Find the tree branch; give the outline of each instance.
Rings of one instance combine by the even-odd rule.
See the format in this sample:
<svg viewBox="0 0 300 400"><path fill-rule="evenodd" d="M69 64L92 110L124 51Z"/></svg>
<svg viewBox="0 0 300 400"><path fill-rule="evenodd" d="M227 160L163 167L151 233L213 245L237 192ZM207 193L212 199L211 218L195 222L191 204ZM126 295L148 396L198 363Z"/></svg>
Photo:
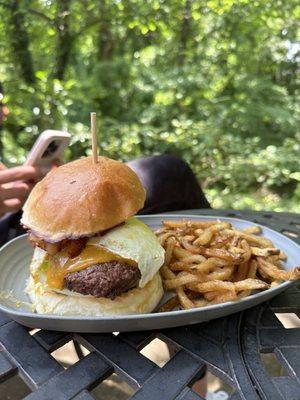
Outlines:
<svg viewBox="0 0 300 400"><path fill-rule="evenodd" d="M12 9L12 6L11 5L1 1L0 4L0 6L2 6L9 9Z"/></svg>
<svg viewBox="0 0 300 400"><path fill-rule="evenodd" d="M16 64L20 66L20 70L25 82L29 85L35 84L35 74L32 56L29 44L30 44L29 39L28 33L26 27L24 12L20 9L19 0L11 0L11 10L8 14L9 20L9 33L11 44L13 56L15 56Z"/></svg>
<svg viewBox="0 0 300 400"><path fill-rule="evenodd" d="M55 70L53 76L60 80L64 80L65 71L68 64L73 42L73 36L70 31L70 26L69 22L70 16L70 7L72 0L65 0L62 2L58 2L58 11L56 19L57 31L58 35L57 39L56 60L56 65Z"/></svg>
<svg viewBox="0 0 300 400"><path fill-rule="evenodd" d="M27 10L31 13L36 15L40 17L48 22L52 23L50 24L55 24L55 21L51 18L46 15L43 12L30 8Z"/></svg>

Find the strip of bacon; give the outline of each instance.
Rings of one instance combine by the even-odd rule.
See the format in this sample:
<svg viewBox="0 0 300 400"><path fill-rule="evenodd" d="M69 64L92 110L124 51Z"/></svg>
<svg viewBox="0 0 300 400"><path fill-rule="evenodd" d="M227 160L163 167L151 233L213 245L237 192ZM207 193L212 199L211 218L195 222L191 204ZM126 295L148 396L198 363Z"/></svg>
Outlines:
<svg viewBox="0 0 300 400"><path fill-rule="evenodd" d="M44 240L38 237L31 232L29 235L29 240L32 245L39 247L46 251L49 255L53 256L64 248L67 252L69 258L73 258L79 255L85 246L88 238L83 238L72 240L65 240L55 243L51 243Z"/></svg>

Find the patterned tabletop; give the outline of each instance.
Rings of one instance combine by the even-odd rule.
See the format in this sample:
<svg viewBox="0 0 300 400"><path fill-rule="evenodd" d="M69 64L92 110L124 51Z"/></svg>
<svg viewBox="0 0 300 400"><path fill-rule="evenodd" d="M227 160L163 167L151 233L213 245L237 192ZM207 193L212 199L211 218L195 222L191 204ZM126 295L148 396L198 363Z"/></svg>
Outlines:
<svg viewBox="0 0 300 400"><path fill-rule="evenodd" d="M0 400L5 396L2 384L18 374L32 392L25 399L85 400L94 399L91 389L115 373L123 381L127 382L136 392L129 399L142 400L194 400L202 398L194 390L193 384L201 377L207 369L231 388L230 400L245 399L300 400L300 328L286 329L275 314L292 313L300 317L300 288L295 285L269 302L243 312L213 321L192 326L155 331L113 334L79 334L43 331L33 332L0 314ZM285 234L300 244L300 216L296 214L224 210L192 210L188 213L220 215L247 219L270 227ZM172 358L161 368L139 352L157 337L169 345ZM80 356L80 360L66 369L50 354L71 340L75 342ZM268 354L281 365L281 373L273 376L264 364L262 354ZM85 356L80 353L78 344L81 344L91 352Z"/></svg>

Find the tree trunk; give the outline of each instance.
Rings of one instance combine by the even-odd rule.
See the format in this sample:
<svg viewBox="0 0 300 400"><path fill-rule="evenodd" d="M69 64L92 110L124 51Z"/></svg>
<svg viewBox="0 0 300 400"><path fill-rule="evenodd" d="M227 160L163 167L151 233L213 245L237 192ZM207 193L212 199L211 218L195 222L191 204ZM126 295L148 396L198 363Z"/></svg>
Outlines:
<svg viewBox="0 0 300 400"><path fill-rule="evenodd" d="M192 0L186 0L184 8L182 23L179 38L179 52L178 56L177 61L180 66L184 64L186 58L186 54L187 46L190 34L191 24L191 10Z"/></svg>
<svg viewBox="0 0 300 400"><path fill-rule="evenodd" d="M19 0L11 0L8 14L9 16L9 27L10 25L9 34L12 48L15 59L16 65L19 65L22 77L27 84L31 85L35 83L35 75L32 57L29 47L29 39L27 29L26 31L25 17L24 13L21 9Z"/></svg>
<svg viewBox="0 0 300 400"><path fill-rule="evenodd" d="M58 11L56 19L56 23L58 35L57 43L56 56L56 65L54 73L54 78L61 80L63 80L65 75L66 68L68 64L72 47L72 36L70 32L69 22L70 16L70 8L71 0L61 0L57 2Z"/></svg>
<svg viewBox="0 0 300 400"><path fill-rule="evenodd" d="M97 57L99 61L107 60L112 58L114 49L114 45L113 38L111 30L111 20L106 0L100 0L100 23L98 37L98 50Z"/></svg>

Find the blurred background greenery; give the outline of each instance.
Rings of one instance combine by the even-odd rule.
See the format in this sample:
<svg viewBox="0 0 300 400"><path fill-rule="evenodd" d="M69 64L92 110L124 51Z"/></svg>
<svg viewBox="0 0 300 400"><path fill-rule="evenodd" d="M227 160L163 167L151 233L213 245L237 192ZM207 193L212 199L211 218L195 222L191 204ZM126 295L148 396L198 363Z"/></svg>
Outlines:
<svg viewBox="0 0 300 400"><path fill-rule="evenodd" d="M10 165L23 162L26 154L39 133L46 128L67 129L72 133L72 144L66 156L69 160L89 153L89 111L96 111L98 115L99 139L102 153L115 158L127 160L146 155L168 152L181 156L191 164L214 207L221 207L300 211L300 156L299 105L297 94L297 60L300 6L297 0L213 0L206 1L175 0L1 0L0 5L0 82L3 94L4 113L10 112L0 128L0 152L4 162Z"/></svg>

